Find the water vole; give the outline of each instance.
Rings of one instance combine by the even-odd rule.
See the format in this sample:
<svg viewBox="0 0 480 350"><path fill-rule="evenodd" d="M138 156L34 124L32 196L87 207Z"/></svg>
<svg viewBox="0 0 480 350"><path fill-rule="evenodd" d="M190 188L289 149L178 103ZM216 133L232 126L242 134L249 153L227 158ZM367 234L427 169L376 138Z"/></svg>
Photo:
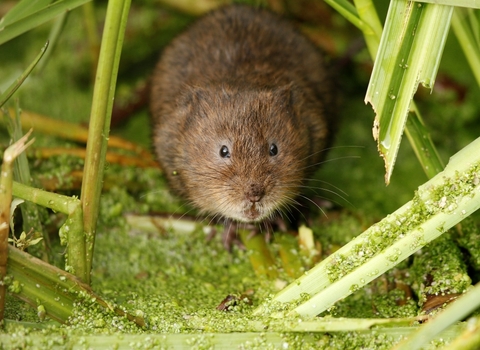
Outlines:
<svg viewBox="0 0 480 350"><path fill-rule="evenodd" d="M159 161L173 191L204 212L216 217L232 219L243 222L257 222L274 216L276 212L296 202L296 198L323 157L334 115L334 94L322 54L288 22L266 11L238 5L219 9L198 20L185 32L179 36L165 49L153 75L150 106L153 117L154 145Z"/></svg>

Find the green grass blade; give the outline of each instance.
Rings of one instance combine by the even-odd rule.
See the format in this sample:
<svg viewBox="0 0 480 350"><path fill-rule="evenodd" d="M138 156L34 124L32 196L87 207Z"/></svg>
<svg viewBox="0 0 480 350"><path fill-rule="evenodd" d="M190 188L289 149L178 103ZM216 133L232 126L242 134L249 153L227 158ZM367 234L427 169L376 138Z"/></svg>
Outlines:
<svg viewBox="0 0 480 350"><path fill-rule="evenodd" d="M109 0L106 17L95 84L90 118L86 157L81 192L84 220L84 227L88 242L86 260L89 272L92 265L96 226L99 209L100 198L103 181L103 176L107 146L109 136L111 115L113 105L117 75L127 19L131 0Z"/></svg>
<svg viewBox="0 0 480 350"><path fill-rule="evenodd" d="M119 308L108 303L95 293L89 286L73 275L17 249L8 245L8 250L9 256L7 268L8 274L14 279L9 281L9 293L37 308L40 306L45 314L38 316L43 317L47 315L53 319L63 323L67 321L72 314L74 303L80 301L98 305L111 311L121 317L124 317L142 327L146 325L143 320L130 314Z"/></svg>
<svg viewBox="0 0 480 350"><path fill-rule="evenodd" d="M370 102L376 113L376 117L374 125L374 136L378 143L378 149L385 162L386 171L385 180L388 185L390 180L412 99L419 83L431 88L433 85L443 49L446 40L454 7L426 4L421 5L417 3L398 0L393 0L390 5L385 28L367 92L365 102Z"/></svg>
<svg viewBox="0 0 480 350"><path fill-rule="evenodd" d="M478 0L414 0L417 2L429 3L434 4L443 5L454 6L472 8L476 8L480 9L480 1Z"/></svg>
<svg viewBox="0 0 480 350"><path fill-rule="evenodd" d="M28 16L48 6L53 0L20 0L0 21L0 26L6 26L10 24Z"/></svg>
<svg viewBox="0 0 480 350"><path fill-rule="evenodd" d="M358 11L359 16L361 20L367 23L370 30L362 30L371 58L375 58L378 50L382 33L382 25L379 19L374 5L372 0L354 0L355 5Z"/></svg>
<svg viewBox="0 0 480 350"><path fill-rule="evenodd" d="M466 350L475 350L480 348L480 318L472 318L467 321L468 327L458 336L454 339L447 345L441 348L441 350L459 349Z"/></svg>
<svg viewBox="0 0 480 350"><path fill-rule="evenodd" d="M282 303L302 300L308 294L309 299L293 310L303 316L315 316L325 311L337 301L351 294L420 249L428 243L480 208L480 137L454 156L444 170L419 188L413 200L368 229L362 234L334 253L276 295L273 300ZM261 305L255 313L262 313L267 309Z"/></svg>
<svg viewBox="0 0 480 350"><path fill-rule="evenodd" d="M480 284L477 284L474 288L462 296L453 303L449 304L445 310L444 310L432 320L431 320L408 338L396 347L397 350L413 350L420 349L427 345L435 337L454 323L460 321L476 310L480 305Z"/></svg>
<svg viewBox="0 0 480 350"><path fill-rule="evenodd" d="M408 139L428 178L430 179L443 170L444 166L438 153L434 146L429 133L423 122L420 118L419 112L416 110L416 106L412 102L412 107L416 113L410 114L407 120L405 131Z"/></svg>
<svg viewBox="0 0 480 350"><path fill-rule="evenodd" d="M13 186L13 194L17 197L67 215L67 219L60 229L60 237L62 244L67 244L66 270L74 274L84 281L88 279L89 273L89 269L85 261L86 249L85 237L82 216L83 218L81 202L77 197L69 197L62 195L27 186L14 181Z"/></svg>
<svg viewBox="0 0 480 350"><path fill-rule="evenodd" d="M68 17L69 12L64 12L55 18L55 19L49 34L48 42L50 43L51 47L47 52L44 58L40 63L38 67L38 71L35 73L37 74L43 70L46 65L49 61L49 57L54 51L64 27Z"/></svg>
<svg viewBox="0 0 480 350"><path fill-rule="evenodd" d="M22 18L12 23L6 24L0 24L0 45L52 19L58 15L66 11L69 11L92 0L62 0L64 1L59 1L40 10L28 16Z"/></svg>
<svg viewBox="0 0 480 350"><path fill-rule="evenodd" d="M355 4L360 9L360 13L349 3L344 4L343 0L326 0L326 2L334 8L348 20L358 27L363 32L371 56L373 60L375 59L382 33L382 29L375 8L371 5L370 0L356 0ZM419 112L413 101L412 108L414 113L410 115L406 128L407 136L423 169L429 178L434 176L443 169L443 164L433 143L428 132L424 126ZM373 32L376 37L371 37Z"/></svg>
<svg viewBox="0 0 480 350"><path fill-rule="evenodd" d="M363 32L368 32L373 30L369 29L367 24L361 20L355 7L349 2L345 0L326 0L324 1L337 11L345 18Z"/></svg>
<svg viewBox="0 0 480 350"><path fill-rule="evenodd" d="M40 52L34 60L21 75L17 80L13 82L5 92L0 95L0 107L2 107L5 103L18 89L33 70L44 54L48 46L48 41L43 47Z"/></svg>
<svg viewBox="0 0 480 350"><path fill-rule="evenodd" d="M51 257L49 254L51 252L50 237L41 220L42 214L48 215L44 208L40 208L32 202L25 202L20 205L22 220L22 228L25 233L35 230L35 235L39 234L43 237L42 244L29 246L28 251L36 256L41 256L44 261L49 261ZM22 153L15 159L14 180L26 185L31 185L32 180L31 176L30 167L25 153ZM23 137L20 117L21 115L21 111L18 99L15 99L16 108L15 109L15 117L10 117L8 111L7 112L4 119L7 123L10 137L13 142L15 142Z"/></svg>
<svg viewBox="0 0 480 350"><path fill-rule="evenodd" d="M468 25L468 21L466 19L467 13L464 9L460 9L456 8L454 12L452 20L452 28L462 48L465 55L476 80L478 85L480 86L480 49L479 44L475 36L479 34L474 32Z"/></svg>

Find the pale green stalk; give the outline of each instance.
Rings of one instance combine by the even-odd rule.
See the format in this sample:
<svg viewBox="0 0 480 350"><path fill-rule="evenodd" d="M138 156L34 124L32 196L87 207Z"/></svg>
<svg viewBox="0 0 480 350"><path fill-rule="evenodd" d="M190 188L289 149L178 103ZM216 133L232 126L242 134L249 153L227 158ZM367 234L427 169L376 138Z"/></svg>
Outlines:
<svg viewBox="0 0 480 350"><path fill-rule="evenodd" d="M131 228L144 234L150 234L148 233L159 234L171 231L182 234L191 234L196 228L197 230L199 224L195 221L184 218L179 219L171 217L141 215L139 215L128 213L124 215L128 224Z"/></svg>
<svg viewBox="0 0 480 350"><path fill-rule="evenodd" d="M360 13L349 3L342 0L325 0L328 3L353 24L359 28L364 34L372 60L375 60L376 55L380 41L382 30L375 8L371 4L369 0L361 1L356 1L357 6L363 10ZM424 126L421 116L413 101L411 109L415 112L408 117L405 130L408 138L422 167L429 178L434 176L443 169L443 164L434 145L428 132ZM373 32L377 37L372 37ZM358 18L361 13L362 19Z"/></svg>
<svg viewBox="0 0 480 350"><path fill-rule="evenodd" d="M82 6L84 23L87 36L90 54L91 64L92 69L91 74L92 82L95 77L95 70L98 65L99 52L100 48L100 38L97 32L97 23L95 15L95 7L94 2L89 2Z"/></svg>
<svg viewBox="0 0 480 350"><path fill-rule="evenodd" d="M235 349L281 349L286 342L282 334L278 333L227 333L223 334L215 333L194 334L190 333L172 334L158 334L136 335L129 334L115 335L79 335L73 334L67 337L51 335L47 336L42 336L41 334L25 335L24 339L32 344L44 344L47 340L51 345L50 350L57 350L66 349L79 350L87 348L94 349L111 349L126 350L139 347L157 349L218 349L222 350ZM0 344L7 348L14 348L18 343L14 336L7 335L0 337ZM315 340L310 337L310 340Z"/></svg>
<svg viewBox="0 0 480 350"><path fill-rule="evenodd" d="M374 5L372 0L354 0L355 5L357 9L359 17L368 24L369 30L363 30L363 34L371 57L375 60L380 42L380 40L382 33L382 25L379 19Z"/></svg>
<svg viewBox="0 0 480 350"><path fill-rule="evenodd" d="M42 253L45 259L48 259L49 238L48 235L42 227L38 227L39 221L39 209L33 204L29 203L25 203L21 206L24 230L27 233L34 225L37 230L41 231L44 238L43 242L47 250ZM36 66L45 53L49 43L47 42L33 61L21 75L9 87L4 93L0 95L0 107L13 95L22 84ZM20 113L20 109L17 105L15 119L10 117L7 112L3 117L8 130L13 141L14 142L22 138L22 134L19 117ZM30 173L27 159L25 154L20 154L15 163L15 178L20 181L26 184L30 184Z"/></svg>
<svg viewBox="0 0 480 350"><path fill-rule="evenodd" d="M51 318L60 322L65 322L72 313L74 301L78 296L75 292L79 290L73 287L69 282L67 276L72 276L63 271L36 258L9 245L8 273L12 278L8 284L9 294L26 302L37 309L42 305L46 313L38 316L42 319L47 315Z"/></svg>
<svg viewBox="0 0 480 350"><path fill-rule="evenodd" d="M443 5L454 6L472 8L476 8L480 9L480 1L478 0L414 0L417 2L429 3L434 4Z"/></svg>
<svg viewBox="0 0 480 350"><path fill-rule="evenodd" d="M373 28L370 28L368 24L361 20L356 9L353 4L352 4L346 0L326 0L324 1L333 8L360 30L365 33L373 32Z"/></svg>
<svg viewBox="0 0 480 350"><path fill-rule="evenodd" d="M390 5L385 28L364 102L370 102L376 113L374 125L374 136L378 143L378 149L384 159L386 169L385 182L389 183L400 144L401 139L413 96L420 82L431 89L433 85L443 49L448 33L453 7L426 4L422 5L401 0L393 0Z"/></svg>
<svg viewBox="0 0 480 350"><path fill-rule="evenodd" d="M70 12L63 12L55 18L52 28L51 28L48 40L51 46L51 49L47 51L45 57L40 63L38 69L37 73L42 71L48 62L51 54L54 51L64 27Z"/></svg>
<svg viewBox="0 0 480 350"><path fill-rule="evenodd" d="M35 332L23 333L20 341L17 334L7 334L0 336L0 346L11 348L25 344L49 344L49 349L82 349L86 348L103 349L130 349L138 347L146 348L177 349L291 349L308 349L321 348L321 334L309 334L317 330L306 332L302 330L298 332L288 330L301 328L302 322L293 322L289 320L285 325L285 331L273 331L269 329L268 325L262 324L258 331L246 331L240 326L238 331L224 332L197 332L160 334L156 333L140 334L100 334L96 335L80 334L71 331L67 333L57 334ZM395 338L407 335L415 329L414 327L387 327L375 328L377 334ZM442 340L447 340L461 331L463 327L457 327L441 334ZM356 320L364 325L369 324L372 328L379 325L374 323L367 320ZM372 332L371 328L362 328L359 334ZM324 320L326 327L317 332L327 332L330 328ZM307 324L306 329L315 329ZM327 334L326 339L331 338Z"/></svg>
<svg viewBox="0 0 480 350"><path fill-rule="evenodd" d="M35 7L36 12L30 14L24 17L23 12L21 11L15 12L14 16L9 15L8 20L0 22L0 45L52 19L60 14L82 5L91 0L61 0L39 10ZM23 0L22 4L27 2L27 0Z"/></svg>
<svg viewBox="0 0 480 350"><path fill-rule="evenodd" d="M453 340L446 346L442 347L441 350L461 349L462 350L478 350L480 347L480 317L473 317L466 321L467 326L465 330L457 337Z"/></svg>
<svg viewBox="0 0 480 350"><path fill-rule="evenodd" d="M408 115L406 123L405 131L408 139L417 157L420 162L425 173L430 180L432 178L444 169L444 165L437 150L434 145L430 135L422 120L414 102L412 100L412 108L415 112Z"/></svg>
<svg viewBox="0 0 480 350"><path fill-rule="evenodd" d="M452 20L452 27L455 34L466 57L478 85L480 86L480 48L477 41L475 39L475 35L469 27L466 18L466 10L456 8L454 12Z"/></svg>
<svg viewBox="0 0 480 350"><path fill-rule="evenodd" d="M110 128L110 123L121 51L130 4L130 0L109 0L106 17L94 90L90 120L86 155L81 194L81 199L83 207L84 225L87 243L86 261L88 271L87 282L89 284L93 257L96 228L105 163L105 158Z"/></svg>
<svg viewBox="0 0 480 350"><path fill-rule="evenodd" d="M81 202L75 197L70 197L26 186L22 184L13 182L13 194L17 197L68 215L65 222L61 227L59 232L62 245L67 243L66 270L74 274L84 281L88 279L90 269L86 264L85 257L86 253L85 240L85 235L83 227L83 219Z"/></svg>
<svg viewBox="0 0 480 350"><path fill-rule="evenodd" d="M47 215L47 212L40 212L46 208L40 208L33 203L27 201L21 204L20 207L22 218L22 223L23 231L27 233L34 229L35 235L39 234L43 237L42 244L38 245L33 245L29 247L29 252L37 256L42 256L43 261L50 261L50 256L51 248L49 235L41 221L41 213ZM14 179L16 181L26 185L31 185L31 174L26 154L22 153L17 158L15 162ZM16 114L14 118L10 118L7 113L5 120L7 123L10 136L13 142L19 140L23 135L20 119L21 112L18 99L15 101L16 107Z"/></svg>
<svg viewBox="0 0 480 350"><path fill-rule="evenodd" d="M34 60L20 76L11 84L7 90L0 95L0 107L2 107L5 103L18 89L29 75L38 63L42 57L45 53L45 52L48 47L48 41L43 47L39 53ZM4 117L7 118L7 116Z"/></svg>
<svg viewBox="0 0 480 350"><path fill-rule="evenodd" d="M123 310L109 304L96 294L92 290L89 286L75 276L56 267L48 264L9 245L8 250L9 257L8 262L8 275L12 277L8 282L9 293L37 308L41 320L46 316L63 323L67 322L73 311L74 303L79 301L97 304L113 312L120 317L125 317L139 326L144 327L145 323L143 318L136 317L127 313ZM0 345L3 337L3 333L0 339Z"/></svg>
<svg viewBox="0 0 480 350"><path fill-rule="evenodd" d="M297 301L308 296L308 300L302 303L291 312L304 316L315 316L325 311L337 301L351 294L420 249L428 243L480 208L480 137L451 158L445 170L423 185L419 187L414 199L378 223L372 226L359 236L328 257L304 275L276 295L273 300L282 303ZM266 304L257 309L255 313L272 312Z"/></svg>
<svg viewBox="0 0 480 350"><path fill-rule="evenodd" d="M414 350L423 348L425 346L440 333L449 327L454 323L460 321L476 310L480 305L480 284L478 284L468 292L449 305L438 315L432 320L431 320L417 331L396 347L397 350Z"/></svg>

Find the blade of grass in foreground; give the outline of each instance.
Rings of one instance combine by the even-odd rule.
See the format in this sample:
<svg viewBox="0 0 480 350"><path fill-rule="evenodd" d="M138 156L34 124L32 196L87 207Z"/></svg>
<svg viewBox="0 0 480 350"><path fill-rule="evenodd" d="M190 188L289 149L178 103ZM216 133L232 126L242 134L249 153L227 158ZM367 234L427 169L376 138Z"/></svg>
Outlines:
<svg viewBox="0 0 480 350"><path fill-rule="evenodd" d="M429 134L423 123L421 116L413 100L411 108L414 113L409 115L405 129L407 136L418 159L428 178L431 178L444 169L444 165L438 154ZM357 11L350 3L346 3L342 0L327 0L326 2L334 8L341 14L360 29L364 34L372 60L375 60L382 33L382 29L375 8L371 4L371 0L355 0L356 7L365 9L357 13ZM373 33L377 37L371 37ZM371 28L376 28L372 32Z"/></svg>
<svg viewBox="0 0 480 350"><path fill-rule="evenodd" d="M96 229L100 198L103 181L103 176L107 146L109 136L111 115L115 93L115 89L121 52L131 0L110 0L107 7L107 11L94 90L91 112L87 145L87 151L81 191L81 196L84 218L84 226L87 243L86 262L88 271L91 271ZM88 274L86 283L90 283L90 272Z"/></svg>
<svg viewBox="0 0 480 350"><path fill-rule="evenodd" d="M415 350L424 347L431 340L451 325L456 322L460 321L476 310L480 305L480 284L477 284L474 288L451 304L443 311L440 314L420 328L407 339L397 346L395 349L400 350ZM462 347L464 350L466 347Z"/></svg>
<svg viewBox="0 0 480 350"><path fill-rule="evenodd" d="M202 332L163 333L151 332L145 334L98 334L94 335L76 332L58 334L35 332L23 332L20 340L18 334L12 333L3 334L0 338L0 347L11 348L21 348L23 344L53 344L52 349L82 349L86 347L97 349L130 349L135 345L140 345L144 348L181 349L308 349L322 348L337 349L335 341L329 343L332 337L323 333L333 328L333 332L338 330L337 326L344 321L355 325L359 323L370 328L358 327L354 328L361 331L355 335L360 336L366 332L371 332L371 328L379 325L373 320L341 320L337 322L333 320L318 322L307 322L306 327L302 328L303 322L290 322L284 327L275 327L273 331L267 324L260 324L256 331L246 331L244 327L237 327L237 330L227 331L223 328L219 333L210 329ZM416 328L413 327L395 326L375 328L375 333L379 335L378 340L383 348L410 333ZM464 329L458 326L441 333L441 340L447 341ZM312 323L323 323L325 327L320 326L312 327ZM339 341L344 347L347 342ZM324 334L311 334L318 331ZM349 349L354 347L349 342Z"/></svg>
<svg viewBox="0 0 480 350"><path fill-rule="evenodd" d="M119 316L124 317L141 327L145 327L145 320L141 317L135 316L128 313L124 310L108 303L92 291L90 287L75 276L56 267L48 264L9 245L8 275L12 277L9 287L9 293L37 308L40 318L48 316L55 320L63 323L67 322L72 313L75 302L81 302L100 305L102 307L115 312Z"/></svg>
<svg viewBox="0 0 480 350"><path fill-rule="evenodd" d="M334 253L276 295L272 301L284 303L296 301L302 303L291 311L303 316L315 316L325 311L337 301L351 294L420 249L428 243L480 208L480 137L451 158L445 170L423 185L419 187L413 200L368 229L362 234ZM255 312L258 314L263 312L274 313L278 305L270 306L266 304L259 307Z"/></svg>
<svg viewBox="0 0 480 350"><path fill-rule="evenodd" d="M438 5L423 4L407 1L393 0L390 4L385 27L366 96L365 102L370 102L376 113L374 125L374 136L377 141L380 154L384 158L386 170L385 181L389 183L413 96L420 82L431 88L434 82L441 56L447 36L454 7Z"/></svg>

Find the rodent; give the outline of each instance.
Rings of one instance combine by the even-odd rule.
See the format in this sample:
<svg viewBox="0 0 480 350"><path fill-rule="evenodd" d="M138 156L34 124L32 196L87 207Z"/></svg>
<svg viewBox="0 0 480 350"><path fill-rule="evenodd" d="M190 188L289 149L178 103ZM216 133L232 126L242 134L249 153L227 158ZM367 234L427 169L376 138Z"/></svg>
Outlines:
<svg viewBox="0 0 480 350"><path fill-rule="evenodd" d="M154 71L150 96L150 106L153 122L153 139L156 155L172 190L206 214L216 217L251 223L273 218L277 212L293 204L310 176L324 157L335 121L335 95L332 80L326 67L324 55L288 21L268 11L241 5L234 5L218 9L199 19L165 48Z"/></svg>

